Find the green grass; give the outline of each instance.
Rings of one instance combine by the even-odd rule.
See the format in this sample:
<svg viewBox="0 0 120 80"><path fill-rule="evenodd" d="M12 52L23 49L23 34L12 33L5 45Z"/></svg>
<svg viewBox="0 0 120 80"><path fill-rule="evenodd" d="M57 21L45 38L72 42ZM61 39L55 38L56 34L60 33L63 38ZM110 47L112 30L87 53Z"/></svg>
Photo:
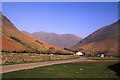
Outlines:
<svg viewBox="0 0 120 80"><path fill-rule="evenodd" d="M105 57L101 58L103 57L87 57L88 59L99 60L120 60L120 58L115 58Z"/></svg>
<svg viewBox="0 0 120 80"><path fill-rule="evenodd" d="M3 78L117 78L119 77L115 75L115 72L109 69L108 66L118 63L116 62L83 62L85 63L81 62L76 62L78 63L74 63L58 64L50 66L41 67L27 70L16 71L12 72L6 73L3 74Z"/></svg>

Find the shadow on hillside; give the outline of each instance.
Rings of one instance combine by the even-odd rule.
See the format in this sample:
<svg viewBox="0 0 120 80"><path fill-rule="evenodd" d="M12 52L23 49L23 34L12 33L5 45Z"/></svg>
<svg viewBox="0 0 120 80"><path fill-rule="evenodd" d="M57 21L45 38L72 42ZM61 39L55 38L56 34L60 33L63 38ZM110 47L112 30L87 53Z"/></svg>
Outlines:
<svg viewBox="0 0 120 80"><path fill-rule="evenodd" d="M114 75L120 76L120 61L119 63L109 66L108 68L115 72L117 73Z"/></svg>

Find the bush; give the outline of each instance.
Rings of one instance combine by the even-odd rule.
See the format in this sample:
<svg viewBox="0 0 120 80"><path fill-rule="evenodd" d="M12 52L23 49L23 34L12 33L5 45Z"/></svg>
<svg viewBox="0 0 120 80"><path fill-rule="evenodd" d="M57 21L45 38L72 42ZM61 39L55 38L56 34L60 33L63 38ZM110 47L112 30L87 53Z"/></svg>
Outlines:
<svg viewBox="0 0 120 80"><path fill-rule="evenodd" d="M15 50L11 53L17 53L17 51Z"/></svg>
<svg viewBox="0 0 120 80"><path fill-rule="evenodd" d="M37 40L34 42L36 42L43 45L43 43Z"/></svg>
<svg viewBox="0 0 120 80"><path fill-rule="evenodd" d="M11 38L20 43L22 42L18 39L12 36L9 37Z"/></svg>
<svg viewBox="0 0 120 80"><path fill-rule="evenodd" d="M47 51L47 54L55 54L56 52L55 48L54 47L50 47Z"/></svg>

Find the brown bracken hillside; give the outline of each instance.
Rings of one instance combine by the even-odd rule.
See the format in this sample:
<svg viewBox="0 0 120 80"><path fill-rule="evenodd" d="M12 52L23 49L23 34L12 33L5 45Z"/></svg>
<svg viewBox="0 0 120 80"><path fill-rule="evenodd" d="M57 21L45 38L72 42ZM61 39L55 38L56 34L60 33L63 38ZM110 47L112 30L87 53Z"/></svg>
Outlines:
<svg viewBox="0 0 120 80"><path fill-rule="evenodd" d="M118 41L118 38L119 36L120 38L120 34L118 37L118 31L119 33L120 31L120 20L110 25L104 27L100 29L99 29L93 33L91 34L87 37L82 40L78 43L76 45L72 46L73 49L77 49L81 48L85 51L86 51L90 52L95 53L99 51L104 52L104 51L111 52L118 52L119 49L120 51L120 48L118 48L118 44L120 41Z"/></svg>
<svg viewBox="0 0 120 80"><path fill-rule="evenodd" d="M21 32L12 24L10 20L9 20L3 15L0 13L0 15L2 15L2 50L5 51L11 51L9 52L15 51L19 51L17 52L21 51L20 52L25 50L31 52L29 51L33 52L40 51L40 52L44 52L44 53L49 49L52 47L52 50L53 48L55 52L56 51L63 53L72 53L67 51L66 51L58 47L53 46L46 43L30 36L25 34Z"/></svg>

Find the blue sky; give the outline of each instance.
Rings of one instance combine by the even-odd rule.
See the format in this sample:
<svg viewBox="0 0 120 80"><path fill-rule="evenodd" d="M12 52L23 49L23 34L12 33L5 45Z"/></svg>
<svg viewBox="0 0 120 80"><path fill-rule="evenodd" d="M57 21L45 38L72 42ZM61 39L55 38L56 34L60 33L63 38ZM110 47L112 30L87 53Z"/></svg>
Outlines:
<svg viewBox="0 0 120 80"><path fill-rule="evenodd" d="M80 37L85 37L92 33L96 30L104 26L110 25L118 20L118 3L116 2L3 2L2 5L2 12L18 29L22 31L24 30L30 32L30 33L42 31L49 32L53 32L59 34L74 34Z"/></svg>

